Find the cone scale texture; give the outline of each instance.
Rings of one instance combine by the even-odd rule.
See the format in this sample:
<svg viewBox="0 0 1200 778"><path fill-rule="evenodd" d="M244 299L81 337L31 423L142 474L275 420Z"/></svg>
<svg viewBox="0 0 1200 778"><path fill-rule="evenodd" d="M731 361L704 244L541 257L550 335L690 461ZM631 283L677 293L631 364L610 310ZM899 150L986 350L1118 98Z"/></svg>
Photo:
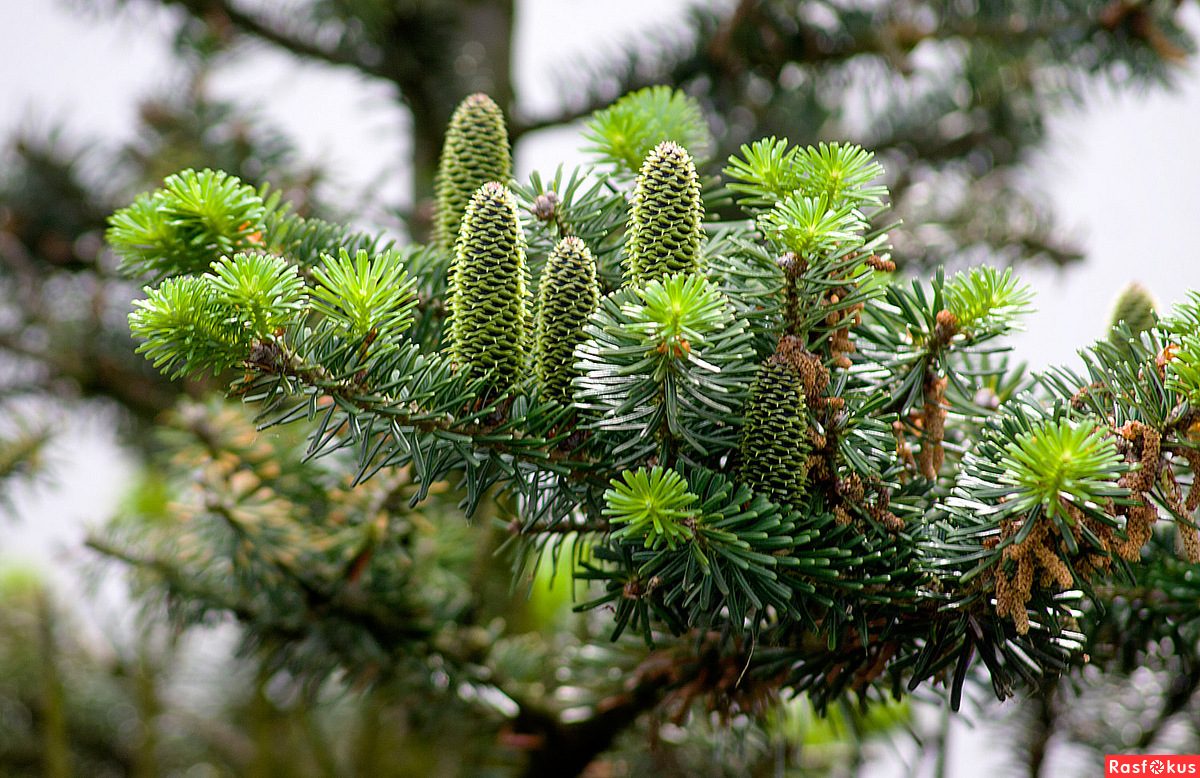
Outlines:
<svg viewBox="0 0 1200 778"><path fill-rule="evenodd" d="M583 338L583 327L598 305L599 293L595 260L584 242L576 237L566 237L559 242L549 257L540 279L537 320L534 339L534 365L543 397L566 404L572 401L571 379L577 374L573 366L575 348Z"/></svg>
<svg viewBox="0 0 1200 778"><path fill-rule="evenodd" d="M436 209L433 238L438 245L447 250L452 248L467 206L476 190L489 181L507 182L512 174L511 151L502 111L489 96L479 93L468 96L457 108L447 129L435 184Z"/></svg>
<svg viewBox="0 0 1200 778"><path fill-rule="evenodd" d="M453 260L449 299L451 358L460 371L469 371L474 377L490 376L489 390L498 394L508 390L519 380L525 367L528 307L525 244L516 201L512 193L500 183L491 182L482 186L473 196L464 216Z"/></svg>
<svg viewBox="0 0 1200 778"><path fill-rule="evenodd" d="M740 446L742 480L777 504L796 507L805 495L807 482L808 428L804 390L799 371L777 355L760 366L751 389Z"/></svg>
<svg viewBox="0 0 1200 778"><path fill-rule="evenodd" d="M673 142L665 141L653 149L644 162L637 180L626 248L629 270L633 283L640 285L678 273L699 271L703 212L698 175L692 157L684 148Z"/></svg>

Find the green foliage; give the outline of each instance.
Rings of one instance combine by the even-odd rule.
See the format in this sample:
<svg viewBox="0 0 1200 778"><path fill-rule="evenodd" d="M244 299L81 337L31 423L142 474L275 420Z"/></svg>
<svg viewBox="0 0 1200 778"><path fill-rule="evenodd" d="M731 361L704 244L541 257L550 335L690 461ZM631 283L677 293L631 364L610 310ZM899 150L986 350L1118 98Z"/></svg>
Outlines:
<svg viewBox="0 0 1200 778"><path fill-rule="evenodd" d="M802 288L816 282L817 292L824 294L834 279L847 276L847 268L839 266L843 260L879 251L886 237L882 232L871 237L869 219L864 210L881 211L887 194L886 187L872 183L882 177L883 167L874 161L874 155L855 145L835 143L799 148L772 137L741 147L741 157L731 157L724 173L736 181L728 187L740 195L739 204L757 219L759 228L777 251L793 257L786 272L793 287L787 291L792 303L786 317L796 317L799 300L811 294ZM793 319L785 324L793 335L807 330L812 324ZM851 279L851 288L865 277ZM810 274L816 265L817 277Z"/></svg>
<svg viewBox="0 0 1200 778"><path fill-rule="evenodd" d="M797 188L811 196L825 196L829 203L852 203L860 208L877 207L881 206L888 193L887 188L880 184L871 184L881 178L884 171L882 166L874 160L874 153L854 144L833 143L827 144L823 142L816 147L808 146L796 155L795 166L801 173L801 182Z"/></svg>
<svg viewBox="0 0 1200 778"><path fill-rule="evenodd" d="M439 666L478 683L511 647L489 634L468 640L447 625L479 608L420 594L421 556L392 534L417 532L411 507L456 504L468 515L485 514L519 570L557 569L566 558L583 590L579 611L608 606L613 639L633 631L663 656L672 685L693 689L719 711L757 711L759 702L797 691L818 707L943 681L956 708L966 684L987 675L998 697L1065 672L1087 644L1080 621L1163 564L1159 510L1170 515L1185 557L1200 557L1193 512L1200 348L1186 324L1196 312L1192 302L1127 344L1101 342L1082 352L1087 375L1056 369L1032 381L1000 353L1031 298L1010 272L981 268L926 280L896 281L885 230L874 225L887 199L871 154L840 143L798 150L768 140L731 162L752 219L700 227L705 208L690 155L675 143L659 143L643 164L627 226L619 220L620 189L609 178L533 177L518 197L497 181L478 187L464 215L448 274L440 248L373 253L330 244L317 265L311 250L350 234L296 222L261 235L267 248L282 235L305 253L234 254L215 262L209 274L167 280L138 305L130 324L152 361L177 372L242 365L231 391L259 408L262 428L303 420L311 424L304 452L271 453L298 465L286 474L254 469L264 488L236 487L232 472L212 490L235 489L231 500L200 500L192 508L214 539L189 543L198 572L173 582L201 612L242 607L252 638L304 678L394 670L435 643ZM600 297L623 233L632 282ZM528 261L540 273L536 317L530 316ZM593 616L580 626L583 646L609 623ZM330 625L325 608L349 609L348 624ZM266 613L296 614L282 626L262 622ZM602 262L591 255L584 233L603 247ZM441 339L441 296L449 344Z"/></svg>
<svg viewBox="0 0 1200 778"><path fill-rule="evenodd" d="M727 301L711 283L698 275L679 274L649 281L638 293L643 305L631 309L630 333L642 336L653 351L661 356L658 364L665 367L671 359L689 354L693 347L702 348L706 342L706 336L724 327L728 320Z"/></svg>
<svg viewBox="0 0 1200 778"><path fill-rule="evenodd" d="M768 607L793 615L797 614L795 593L782 575L808 565L800 560L783 555L785 550L812 538L811 534L795 535L796 525L778 506L710 470L692 470L678 484L666 470L656 497L649 497L657 469L624 475L625 483L614 481L619 515L638 515L650 534L653 528L645 504L695 506L690 512L695 518L670 515L662 522L665 529L675 522L689 522L676 531L682 536L677 544L656 543L654 548L638 538L595 550L596 563L585 563L581 578L603 582L606 591L599 597L578 607L586 609L609 603L616 609L614 639L629 627L641 632L649 643L653 623L660 620L675 633L691 628L707 629L716 623L713 615L727 609L730 616L728 626L736 635L759 630L755 616ZM679 491L690 484L692 492Z"/></svg>
<svg viewBox="0 0 1200 778"><path fill-rule="evenodd" d="M202 279L211 287L216 302L230 310L235 324L259 339L268 338L298 315L305 307L306 300L305 285L296 268L281 257L255 253L223 257L212 264L211 269Z"/></svg>
<svg viewBox="0 0 1200 778"><path fill-rule="evenodd" d="M787 139L769 137L744 145L740 149L741 157L731 157L724 171L726 176L736 182L728 185L730 190L743 195L740 199L741 206L756 206L771 207L798 189L803 179L802 171L795 164L800 149L789 146Z"/></svg>
<svg viewBox="0 0 1200 778"><path fill-rule="evenodd" d="M1014 511L1027 512L1040 509L1051 518L1062 517L1066 522L1071 520L1064 512L1061 501L1066 500L1076 505L1099 502L1124 494L1115 483L1123 468L1112 438L1091 422L1072 424L1062 419L1042 422L1015 437L1006 447L1006 455L999 462L1006 469L1002 481L1016 487L1009 496Z"/></svg>
<svg viewBox="0 0 1200 778"><path fill-rule="evenodd" d="M1182 338L1167 367L1167 387L1185 396L1193 407L1200 407L1200 334L1190 334Z"/></svg>
<svg viewBox="0 0 1200 778"><path fill-rule="evenodd" d="M393 251L386 251L372 258L365 250L359 250L352 260L346 249L341 249L337 257L324 255L322 265L313 269L314 286L311 292L313 308L343 326L351 339L360 340L369 337L389 342L407 330L412 323L412 312L416 304L413 288L416 280L409 278L400 255Z"/></svg>
<svg viewBox="0 0 1200 778"><path fill-rule="evenodd" d="M1010 330L1019 317L1031 311L1032 291L1016 279L1010 267L1003 270L990 267L980 267L958 273L947 281L943 292L946 309L954 316L956 328L979 337L987 333L999 334Z"/></svg>
<svg viewBox="0 0 1200 778"><path fill-rule="evenodd" d="M234 324L232 310L218 299L212 284L204 278L184 276L166 279L158 288L145 287L146 299L134 301L134 310L129 316L131 334L142 341L138 348L157 368L178 377L211 371L215 374L232 366L245 357L248 346L247 331Z"/></svg>
<svg viewBox="0 0 1200 778"><path fill-rule="evenodd" d="M890 406L900 413L922 410L928 388L943 375L948 382L946 393L955 403L954 409L965 416L978 417L990 415L996 408L986 408L976 402L1015 398L1023 384L1020 369L1014 370L1000 354L1008 349L998 340L1019 327L1019 316L1028 310L1029 291L1006 272L984 267L971 269L948 280L939 272L928 286L914 279L909 285L896 284L885 287L882 300L873 300L864 312L864 327L859 329L862 352L886 371Z"/></svg>
<svg viewBox="0 0 1200 778"><path fill-rule="evenodd" d="M793 195L816 199L824 197L826 207L838 208L845 206L860 208L881 206L887 193L886 187L872 183L883 175L883 167L874 161L874 154L854 144L821 143L816 147L790 147L787 140L770 137L740 147L741 157L731 156L725 174L736 182L728 185L731 190L741 195L739 201L742 206L751 208L772 207Z"/></svg>
<svg viewBox="0 0 1200 778"><path fill-rule="evenodd" d="M514 196L504 185L493 182L483 185L473 196L463 219L451 272L448 307L450 313L451 357L464 373L477 377L489 377L496 392L503 393L520 379L526 362L527 279L524 237Z"/></svg>
<svg viewBox="0 0 1200 778"><path fill-rule="evenodd" d="M638 176L630 218L626 252L630 280L635 284L642 284L674 273L699 271L701 266L701 246L704 210L700 195L699 182L693 159L686 149L671 141L665 141L653 148L645 158Z"/></svg>
<svg viewBox="0 0 1200 778"><path fill-rule="evenodd" d="M862 231L866 226L862 216L850 203L832 207L826 196L810 197L793 193L760 218L764 231L781 250L790 251L809 262L824 260L837 252L854 252L863 245Z"/></svg>
<svg viewBox="0 0 1200 778"><path fill-rule="evenodd" d="M584 137L591 144L586 150L597 155L602 163L612 165L617 175L637 176L645 159L656 146L665 141L673 141L702 159L712 142L706 121L696 100L681 91L660 84L628 93L611 105L592 114L586 124Z"/></svg>
<svg viewBox="0 0 1200 778"><path fill-rule="evenodd" d="M631 462L657 451L664 461L672 461L676 454L686 458L714 456L734 445L739 411L754 367L747 328L712 282L682 273L637 289L623 289L604 298L585 329L586 340L577 350L576 404L589 424L603 434L617 463Z"/></svg>
<svg viewBox="0 0 1200 778"><path fill-rule="evenodd" d="M226 173L207 169L202 171L186 170L167 177L155 193L141 195L129 206L114 213L109 220L108 241L122 257L121 271L133 276L160 276L200 272L221 256L250 249L260 240L266 209L258 192Z"/></svg>
<svg viewBox="0 0 1200 778"><path fill-rule="evenodd" d="M947 307L941 278L909 288L877 272L888 267L879 213L866 203L863 252L818 254L807 268L749 224L709 224L704 270L746 327L756 363L774 352L780 332L795 336L832 375L810 402L813 473L792 534L758 523L781 510L747 490L730 451L707 463L726 475L679 466L693 494L728 476L730 510L746 510L737 538L758 549L760 527L777 545L762 558L714 554L701 532L669 549L613 540L598 514L611 472L610 441L522 393L491 403L442 356L447 246L402 250L418 291L417 323L390 352L348 343L346 327L321 313L288 326L233 387L261 413L261 425L304 418L330 483L330 512L306 511L323 494L268 475L305 454L283 446L255 466L265 491L302 498L265 506L239 499L234 523L212 510L159 535L119 538L141 585L168 601L179 623L238 619L246 653L265 661L258 684L233 680L258 715L217 715L214 728L154 708L154 694L71 695L65 700L81 774L185 772L197 765L224 773L402 774L613 771L746 775L856 763L870 714L919 684L948 691L952 704L986 675L1002 697L1090 657L1086 683L1137 668L1136 687L1100 687L1099 700L1137 699L1123 717L1055 733L1054 718L1114 707L1067 696L1039 709L1035 744L1087 730L1097 742L1182 746L1155 733L1194 730L1183 707L1196 695L1196 565L1175 559L1174 526L1195 476L1195 414L1175 373L1195 319L1148 331L1123 354L1098 346L1085 352L1083 368L1030 381L989 332L956 331L935 318ZM834 3L811 15L793 0L698 5L681 28L623 48L554 112L518 117L512 136L566 124L628 86L667 80L697 97L712 120L719 158L754 136L785 133L802 144L840 135L869 142L889 164L898 261L910 272L968 256L1003 266L1031 258L1063 264L1080 258L1020 173L1056 111L1100 78L1136 88L1169 82L1193 46L1182 3L1009 2L925 4L921 25L896 25L893 3ZM218 166L251 181L266 173L294 197L319 176L288 179L287 162L236 112L192 109L193 88L182 99L145 105L143 133L119 155L91 152L66 176L37 145L19 143L1 181L4 242L30 252L39 275L4 267L8 339L41 349L47 384L108 395L157 414L177 391L144 379L125 339L107 327L123 296L89 234L130 188L182 167ZM1028 633L995 614L996 573L1016 574L1010 557L963 581L963 572L1018 545L995 520L1006 485L989 479L990 497L960 478L964 452L985 451L992 462L1049 410L1114 435L1136 482L1144 456L1156 487L1142 496L1165 516L1136 560L1099 574L1053 538L1088 597L1037 582L1027 603ZM214 31L210 3L176 3L180 45L216 57L237 36L257 37L304 57L333 58L386 85L412 112L414 213L422 214L444 118L460 95L484 82L511 96L508 45L462 47L480 32L512 33L512 14L481 16L478 2L350 2L298 3L284 15L230 13ZM519 602L500 616L481 605L495 576L486 540L494 535L561 554L559 570L586 565L611 606L552 633L520 635ZM533 278L562 236L579 235L597 256L604 292L619 287L625 179L646 149L609 176L591 176L571 200L567 176L518 199L525 213L550 189L562 196L549 221L525 218ZM22 734L52 717L37 680L46 664L31 630L10 629L16 663L5 661L3 772L35 772ZM177 255L197 275L219 257L261 248L295 263L310 282L323 254L355 253L373 239L307 218L275 224L271 213L263 239L204 256ZM831 712L847 731L831 744L759 727L777 695L798 692L793 704ZM944 408L946 469L931 483L905 465L906 452L923 451L934 407ZM371 513L386 517L380 556L421 567L411 580L396 579L351 527ZM649 708L683 726L665 728L650 750L617 733ZM168 761L174 745L133 724L127 711L147 705L138 722L169 729L186 720L190 762ZM596 629L615 619L654 641L656 651L600 643ZM800 177L784 167L753 211L787 200ZM193 504L226 505L245 483L206 482ZM460 498L496 521L466 525L436 511ZM61 290L95 285L112 306L66 305ZM400 588L459 606L415 612L394 594ZM882 503L904 518L903 530L882 533L871 518ZM437 633L402 635L385 614L391 608ZM1129 432L1132 420L1150 425L1163 444L1160 452ZM979 503L962 511L941 501L953 484ZM293 704L305 691L341 701L333 710ZM729 216L715 181L707 213ZM119 666L120 684L141 679L136 667ZM204 433L188 445L202 447L230 441ZM371 478L352 490L334 474ZM615 753L593 760L595 744L613 743ZM387 480L399 473L420 473L410 485ZM853 88L869 72L870 98ZM319 532L293 531L312 518Z"/></svg>
<svg viewBox="0 0 1200 778"><path fill-rule="evenodd" d="M599 291L596 273L596 262L587 246L578 237L568 237L561 240L552 252L541 275L534 336L533 363L543 397L567 404L572 403L572 380L576 375L573 356L576 346L583 340L583 329L599 302Z"/></svg>
<svg viewBox="0 0 1200 778"><path fill-rule="evenodd" d="M1161 326L1168 331L1177 335L1185 335L1200 331L1200 291L1190 291L1185 301L1177 305L1165 319L1161 321Z"/></svg>
<svg viewBox="0 0 1200 778"><path fill-rule="evenodd" d="M577 237L587 245L597 261L597 272L602 289L611 290L621 285L620 255L624 239L624 227L628 210L626 195L607 177L586 168L576 168L567 173L560 165L553 176L545 177L535 170L525 185L518 184L514 189L525 216L524 224L535 278L539 269L535 263L539 258L548 257L563 237Z"/></svg>
<svg viewBox="0 0 1200 778"><path fill-rule="evenodd" d="M447 128L435 184L436 206L434 240L444 250L451 250L459 233L460 224L476 190L488 182L508 183L512 175L511 149L502 110L486 94L476 93L465 98L456 109Z"/></svg>
<svg viewBox="0 0 1200 778"><path fill-rule="evenodd" d="M623 525L613 534L613 538L627 538L643 540L646 548L668 547L674 549L677 543L693 538L693 526L698 515L691 506L699 498L688 491L687 482L678 472L657 466L649 469L640 468L636 471L625 471L620 480L614 479L605 494L606 507L603 512L612 524Z"/></svg>
<svg viewBox="0 0 1200 778"><path fill-rule="evenodd" d="M797 369L780 356L772 356L759 367L752 386L739 448L741 480L774 502L783 505L799 507L806 494L809 449L807 409L801 375Z"/></svg>

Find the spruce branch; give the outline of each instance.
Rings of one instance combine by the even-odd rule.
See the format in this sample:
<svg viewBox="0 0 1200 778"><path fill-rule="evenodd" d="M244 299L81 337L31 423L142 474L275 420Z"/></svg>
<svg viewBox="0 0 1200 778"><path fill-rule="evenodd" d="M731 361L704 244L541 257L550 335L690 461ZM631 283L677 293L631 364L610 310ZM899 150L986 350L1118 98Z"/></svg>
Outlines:
<svg viewBox="0 0 1200 778"><path fill-rule="evenodd" d="M1200 556L1195 523L1198 416L1194 299L1135 337L1127 321L1083 353L1084 372L1056 369L1031 382L1001 354L1031 295L1009 272L983 268L911 283L896 281L880 216L887 199L873 155L856 146L831 143L802 149L770 139L748 148L729 164L751 219L701 227L705 204L691 156L672 141L655 145L641 167L627 224L612 175L560 172L513 191L493 180L472 192L449 266L441 249L373 249L374 239L288 216L276 197L266 196L248 248L207 259L247 194L236 183L213 177L210 189L148 195L131 224L166 224L163 240L122 248L135 257L168 257L178 270L138 303L130 324L150 359L175 373L240 366L232 393L257 406L262 428L306 421L305 461L330 455L350 491L401 472L412 480L369 503L397 514L450 497L470 516L497 497L518 570L569 547L575 578L590 590L577 609L610 608L612 637L632 631L650 646L695 637L723 668L736 657L749 686L676 678L731 711L786 690L806 692L816 705L941 681L955 707L979 667L999 697L1065 672L1086 645L1083 625L1114 581L1159 580L1182 592L1166 542L1171 527L1184 560ZM317 546L312 527L286 524L288 501L226 481L195 509L211 531L206 558L234 575L236 608L259 586L280 587L290 601L333 623L343 578L386 574L387 525L359 518L331 535L328 561L294 553ZM176 196L209 232L177 245L168 198ZM615 258L624 239L630 282L601 297L602 284L616 285ZM316 661L285 635L279 651ZM395 576L393 596L400 597L409 579ZM260 465L246 459L245 472L261 480Z"/></svg>

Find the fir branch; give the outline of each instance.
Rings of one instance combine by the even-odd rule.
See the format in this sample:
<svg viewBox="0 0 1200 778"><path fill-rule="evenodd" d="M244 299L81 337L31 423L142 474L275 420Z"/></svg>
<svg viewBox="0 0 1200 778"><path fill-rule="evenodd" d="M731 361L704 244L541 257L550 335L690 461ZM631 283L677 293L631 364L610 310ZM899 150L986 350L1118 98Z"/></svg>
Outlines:
<svg viewBox="0 0 1200 778"><path fill-rule="evenodd" d="M210 20L215 16L244 33L298 56L338 66L348 66L370 75L393 80L389 72L385 68L356 56L349 49L323 46L311 40L288 32L254 14L239 9L232 0L166 0L169 4L177 6L199 20Z"/></svg>

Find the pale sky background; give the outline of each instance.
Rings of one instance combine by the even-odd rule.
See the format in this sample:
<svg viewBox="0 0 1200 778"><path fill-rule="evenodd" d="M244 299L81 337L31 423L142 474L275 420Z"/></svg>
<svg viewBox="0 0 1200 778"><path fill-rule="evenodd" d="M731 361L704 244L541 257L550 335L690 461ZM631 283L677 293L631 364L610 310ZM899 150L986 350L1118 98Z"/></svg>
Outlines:
<svg viewBox="0 0 1200 778"><path fill-rule="evenodd" d="M1200 62L1197 58L1172 92L1115 95L1097 88L1081 109L1067 112L1052 122L1052 141L1028 172L1048 194L1062 225L1087 249L1087 263L1066 272L1025 268L1019 272L1037 291L1039 312L1027 321L1027 332L1014 340L1018 355L1037 367L1073 359L1074 350L1101 335L1115 296L1133 279L1145 284L1164 306L1180 300L1187 289L1200 289L1200 254L1192 243L1200 209L1195 190L1200 179ZM116 20L90 15L62 0L0 0L0 136L25 122L41 126L64 125L78 137L96 137L115 145L130 132L137 100L172 83L166 16L137 9ZM383 86L364 81L343 70L303 64L265 47L221 70L211 82L214 95L258 105L273 122L295 132L302 155L334 172L333 187L350 192L372 181L389 201L407 187L401 173L388 174L405 155L404 117ZM79 559L84 526L98 525L110 516L134 465L115 445L111 419L99 416L58 419L63 440L50 454L55 468L49 484L18 494L22 525L3 524L0 560L19 561L51 571L68 597L80 595L79 581L60 572ZM653 25L669 28L688 0L523 0L519 7L516 71L523 106L535 112L553 107L561 86L552 75L581 49L616 48L629 34ZM953 728L949 776L989 774L1004 761L1004 753L988 746L990 733L959 718ZM579 141L569 130L541 135L517 149L518 175L575 159ZM904 751L878 755L871 775L886 776L907 774ZM113 611L90 620L97 633L128 616ZM1192 25L1200 29L1200 12L1194 3L1189 10ZM1063 767L1081 764L1058 752ZM104 600L124 603L118 593ZM120 593L114 581L105 588Z"/></svg>

